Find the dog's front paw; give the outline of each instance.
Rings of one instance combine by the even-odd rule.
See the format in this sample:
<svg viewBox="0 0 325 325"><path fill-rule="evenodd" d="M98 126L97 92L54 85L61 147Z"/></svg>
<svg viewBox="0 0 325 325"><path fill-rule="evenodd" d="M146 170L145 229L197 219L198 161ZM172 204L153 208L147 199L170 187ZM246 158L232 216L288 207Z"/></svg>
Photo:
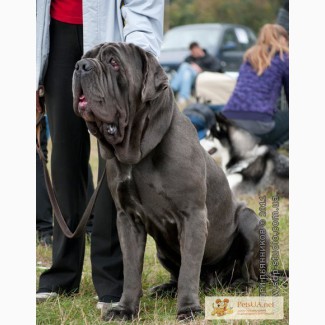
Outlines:
<svg viewBox="0 0 325 325"><path fill-rule="evenodd" d="M115 320L122 321L132 320L136 315L136 312L131 311L119 305L118 306L110 308L106 309L108 310L103 311L101 317L103 321L111 321Z"/></svg>
<svg viewBox="0 0 325 325"><path fill-rule="evenodd" d="M187 308L183 310L179 310L177 316L178 321L186 322L188 321L192 321L194 320L196 316L198 316L202 314L202 310L200 306L194 306L196 307L188 308Z"/></svg>

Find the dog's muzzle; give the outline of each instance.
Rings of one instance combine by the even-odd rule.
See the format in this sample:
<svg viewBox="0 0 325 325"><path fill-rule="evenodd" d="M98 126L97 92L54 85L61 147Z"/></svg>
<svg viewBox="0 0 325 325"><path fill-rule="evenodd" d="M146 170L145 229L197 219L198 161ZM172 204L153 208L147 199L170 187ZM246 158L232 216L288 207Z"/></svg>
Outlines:
<svg viewBox="0 0 325 325"><path fill-rule="evenodd" d="M113 117L101 118L96 115L96 108L98 104L89 91L89 88L92 88L96 74L95 72L96 68L96 64L90 59L85 58L78 61L75 65L74 76L73 75L74 83L74 108L77 115L79 115L87 122L95 123L96 127L91 128L90 132L97 137L99 132L107 139L105 140L113 141L118 134L119 128L119 122L117 118Z"/></svg>
<svg viewBox="0 0 325 325"><path fill-rule="evenodd" d="M73 77L76 83L76 85L78 85L75 89L75 107L76 113L78 113L87 121L92 121L94 120L93 115L88 106L88 102L86 97L81 86L81 79L91 72L94 68L94 64L90 61L92 60L84 59L80 59L75 65L74 75Z"/></svg>
<svg viewBox="0 0 325 325"><path fill-rule="evenodd" d="M78 61L75 66L75 71L78 73L86 73L92 70L94 67L93 63L89 60L85 59L82 59Z"/></svg>

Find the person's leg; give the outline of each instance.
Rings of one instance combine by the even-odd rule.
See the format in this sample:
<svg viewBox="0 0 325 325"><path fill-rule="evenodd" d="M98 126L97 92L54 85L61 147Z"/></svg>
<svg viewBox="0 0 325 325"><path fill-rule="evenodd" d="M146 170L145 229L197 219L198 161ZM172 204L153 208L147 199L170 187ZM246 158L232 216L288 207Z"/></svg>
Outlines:
<svg viewBox="0 0 325 325"><path fill-rule="evenodd" d="M197 73L188 63L182 71L182 78L179 90L179 99L189 100L190 99L193 83L197 75Z"/></svg>
<svg viewBox="0 0 325 325"><path fill-rule="evenodd" d="M36 153L36 229L38 233L38 239L41 244L50 245L52 242L51 237L53 233L53 228L52 207L48 195L45 183L44 174L42 163L39 157L38 153ZM40 142L41 148L44 154L47 160L47 146L46 125L44 117L41 123Z"/></svg>
<svg viewBox="0 0 325 325"><path fill-rule="evenodd" d="M74 231L84 211L86 204L86 193L90 147L89 135L85 123L81 118L76 116L73 110L72 85L72 79L75 63L82 56L82 26L61 23L52 20L50 28L50 56L45 81L45 98L52 142L51 166L53 186L62 212L70 229ZM52 266L40 276L38 292L64 292L69 293L78 291L80 283L83 265L85 242L84 236L72 240L65 237L55 219L54 226L53 239Z"/></svg>
<svg viewBox="0 0 325 325"><path fill-rule="evenodd" d="M185 70L188 64L188 63L183 62L179 67L177 71L170 82L170 85L174 92L178 92L179 91L182 80L183 71Z"/></svg>
<svg viewBox="0 0 325 325"><path fill-rule="evenodd" d="M93 225L91 239L91 255L93 282L100 302L118 302L121 296L123 289L123 267L122 254L119 241L116 224L116 208L106 182L103 182L97 198L94 213ZM100 178L105 167L105 160L102 159L98 152L99 158L98 180Z"/></svg>
<svg viewBox="0 0 325 325"><path fill-rule="evenodd" d="M289 111L277 111L274 118L275 124L274 128L268 133L259 136L261 139L261 144L271 145L275 147L279 147L284 143L289 140Z"/></svg>
<svg viewBox="0 0 325 325"><path fill-rule="evenodd" d="M195 70L191 67L189 63L185 62L180 65L180 66L177 71L177 72L171 81L170 84L174 92L185 92L185 97L188 92L188 96L187 100L189 98L192 86L191 79L193 83L193 76L192 78L193 74L195 79L196 74ZM188 91L188 85L190 82L190 87L189 94ZM184 84L185 81L185 86Z"/></svg>

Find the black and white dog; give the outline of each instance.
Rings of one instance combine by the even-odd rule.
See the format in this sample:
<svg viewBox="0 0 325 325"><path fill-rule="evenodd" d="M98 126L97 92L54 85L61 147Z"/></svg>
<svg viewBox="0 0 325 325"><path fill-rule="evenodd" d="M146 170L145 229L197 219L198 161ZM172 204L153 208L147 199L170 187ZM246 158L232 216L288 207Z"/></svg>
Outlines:
<svg viewBox="0 0 325 325"><path fill-rule="evenodd" d="M245 130L234 125L217 112L213 121L213 125L209 124L209 130L204 137L200 139L200 143L210 154L222 168L226 174L231 188L236 195L245 194L253 195L261 191L265 191L271 188L284 197L289 197L289 157L268 146L259 144L259 139L255 137ZM201 119L209 117L209 121L211 121L210 115L205 112ZM185 110L185 114L192 118L192 112Z"/></svg>

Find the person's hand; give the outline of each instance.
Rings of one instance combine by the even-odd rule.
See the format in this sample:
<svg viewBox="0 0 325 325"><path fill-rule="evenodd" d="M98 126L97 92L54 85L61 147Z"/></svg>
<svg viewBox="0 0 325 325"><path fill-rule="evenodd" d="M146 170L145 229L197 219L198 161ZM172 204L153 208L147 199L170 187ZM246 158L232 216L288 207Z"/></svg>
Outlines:
<svg viewBox="0 0 325 325"><path fill-rule="evenodd" d="M36 91L36 114L40 114L43 113L44 109L44 105L43 98L39 98L44 96L44 88L45 87L41 86Z"/></svg>
<svg viewBox="0 0 325 325"><path fill-rule="evenodd" d="M201 67L197 64L195 63L191 63L192 68L198 73L199 73L203 71Z"/></svg>

